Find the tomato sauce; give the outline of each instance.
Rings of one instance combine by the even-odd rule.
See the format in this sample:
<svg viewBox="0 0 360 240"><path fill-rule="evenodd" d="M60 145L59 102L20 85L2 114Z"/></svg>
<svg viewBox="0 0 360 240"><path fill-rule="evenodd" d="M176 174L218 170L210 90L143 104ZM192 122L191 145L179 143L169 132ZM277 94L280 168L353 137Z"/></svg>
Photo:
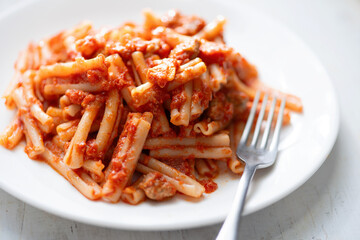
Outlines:
<svg viewBox="0 0 360 240"><path fill-rule="evenodd" d="M199 182L203 185L205 189L205 193L207 193L208 194L213 192L217 190L218 186L217 183L210 179L206 179L204 180L199 180Z"/></svg>

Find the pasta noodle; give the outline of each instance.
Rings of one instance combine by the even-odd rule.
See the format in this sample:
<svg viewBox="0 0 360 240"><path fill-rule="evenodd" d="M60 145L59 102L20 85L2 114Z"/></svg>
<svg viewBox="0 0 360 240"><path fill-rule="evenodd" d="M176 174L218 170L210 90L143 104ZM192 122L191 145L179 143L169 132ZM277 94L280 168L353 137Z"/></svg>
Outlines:
<svg viewBox="0 0 360 240"><path fill-rule="evenodd" d="M150 151L150 156L152 156L156 158L182 158L180 157L187 158L195 158L218 159L224 159L230 157L232 152L230 148L228 147L206 147L203 146L199 147L191 147L171 148L167 148L155 149Z"/></svg>
<svg viewBox="0 0 360 240"><path fill-rule="evenodd" d="M145 140L150 129L150 125L152 120L152 114L148 112L144 113L145 114L135 113L129 114L126 124L122 133L119 138L118 143L113 155L112 159L108 168L110 172L103 187L103 197L106 201L115 202L119 200L122 191L126 186L136 168L137 162L144 144Z"/></svg>
<svg viewBox="0 0 360 240"><path fill-rule="evenodd" d="M219 173L219 168L214 160L210 159L197 159L195 163L195 166L198 173L201 177L205 177L212 178L216 177Z"/></svg>
<svg viewBox="0 0 360 240"><path fill-rule="evenodd" d="M223 36L226 19L220 15L208 24L199 16L188 16L173 10L160 17L148 9L143 11L145 19L143 26L131 22L108 30L96 30L89 21L81 23L73 28L59 33L38 43L30 43L26 49L20 53L15 65L15 73L3 96L7 108L16 112L15 117L0 136L0 144L9 150L15 148L23 139L26 143L25 152L31 159L42 160L54 169L87 198L93 200L102 200L112 203L120 201L135 205L147 200L167 200L178 192L194 198L198 198L217 189L214 180L220 172L221 161L226 162L230 172L241 175L245 166L236 156L236 148L256 92L260 89L272 96L285 96L287 100L283 124L291 124L290 111L302 112L302 103L298 97L272 89L259 81L256 68L232 48L226 45ZM276 118L280 110L278 105L274 113ZM267 105L265 119L269 110Z"/></svg>

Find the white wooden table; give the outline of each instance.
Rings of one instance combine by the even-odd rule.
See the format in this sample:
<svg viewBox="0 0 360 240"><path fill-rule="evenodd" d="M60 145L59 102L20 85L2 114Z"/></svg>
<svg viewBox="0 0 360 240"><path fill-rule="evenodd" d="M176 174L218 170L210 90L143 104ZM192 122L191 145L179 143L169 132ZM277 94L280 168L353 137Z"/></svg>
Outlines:
<svg viewBox="0 0 360 240"><path fill-rule="evenodd" d="M316 174L300 188L290 195L269 207L244 218L241 230L241 239L322 239L360 239L360 104L360 0L304 0L300 1L276 0L271 1L261 0L252 1L244 0L262 11L281 21L300 36L315 52L327 69L337 90L341 109L341 123L339 135L333 150L324 164ZM32 239L36 240L79 239L105 239L131 239L135 240L146 239L214 239L220 227L220 224L212 226L189 230L158 232L140 232L115 230L91 226L63 219L34 208L20 201L0 189L0 239ZM0 11L5 10L18 2L27 0L0 0Z"/></svg>

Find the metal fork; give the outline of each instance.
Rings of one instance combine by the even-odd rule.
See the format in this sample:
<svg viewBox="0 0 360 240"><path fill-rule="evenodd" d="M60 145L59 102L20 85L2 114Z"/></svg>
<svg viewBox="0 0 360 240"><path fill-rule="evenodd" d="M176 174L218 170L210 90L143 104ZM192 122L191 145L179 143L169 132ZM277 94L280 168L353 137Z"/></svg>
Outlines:
<svg viewBox="0 0 360 240"><path fill-rule="evenodd" d="M261 92L259 90L256 95L246 124L240 141L238 145L236 153L238 157L246 163L244 171L239 183L235 197L230 212L225 221L216 239L217 240L234 240L238 239L238 230L240 226L240 220L244 205L249 186L254 174L257 169L269 167L274 163L277 156L280 132L282 124L285 104L285 98L282 99L278 116L271 143L268 144L269 138L276 105L276 97L273 98L260 145L258 146L259 137L268 99L268 94L264 95L261 109L259 113L252 139L250 145L247 144L255 116Z"/></svg>

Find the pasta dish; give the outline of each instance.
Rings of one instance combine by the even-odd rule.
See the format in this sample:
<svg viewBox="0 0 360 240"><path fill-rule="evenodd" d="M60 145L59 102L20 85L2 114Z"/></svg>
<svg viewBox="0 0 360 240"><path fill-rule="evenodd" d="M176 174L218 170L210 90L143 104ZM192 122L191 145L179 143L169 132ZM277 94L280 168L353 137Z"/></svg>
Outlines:
<svg viewBox="0 0 360 240"><path fill-rule="evenodd" d="M148 10L143 10L145 21L142 25L127 22L118 27L94 29L91 23L85 22L35 43L30 43L25 51L21 52L15 64L15 73L4 95L6 108L16 111L14 119L0 136L0 145L12 150L24 139L26 143L25 152L31 159L45 162L60 174L88 199L115 203L121 201L131 204L138 204L147 199L166 200L179 193L196 198L216 190L218 185L212 180L219 174L219 166L224 165L233 173L240 176L244 168L243 163L236 158L236 145L239 140L257 90L270 93L274 96L287 97L283 124L290 124L290 111L302 112L302 103L298 97L272 89L259 81L256 68L239 53L224 43L223 31L226 21L221 15L209 23L197 16L187 16L173 9L161 17Z"/></svg>

